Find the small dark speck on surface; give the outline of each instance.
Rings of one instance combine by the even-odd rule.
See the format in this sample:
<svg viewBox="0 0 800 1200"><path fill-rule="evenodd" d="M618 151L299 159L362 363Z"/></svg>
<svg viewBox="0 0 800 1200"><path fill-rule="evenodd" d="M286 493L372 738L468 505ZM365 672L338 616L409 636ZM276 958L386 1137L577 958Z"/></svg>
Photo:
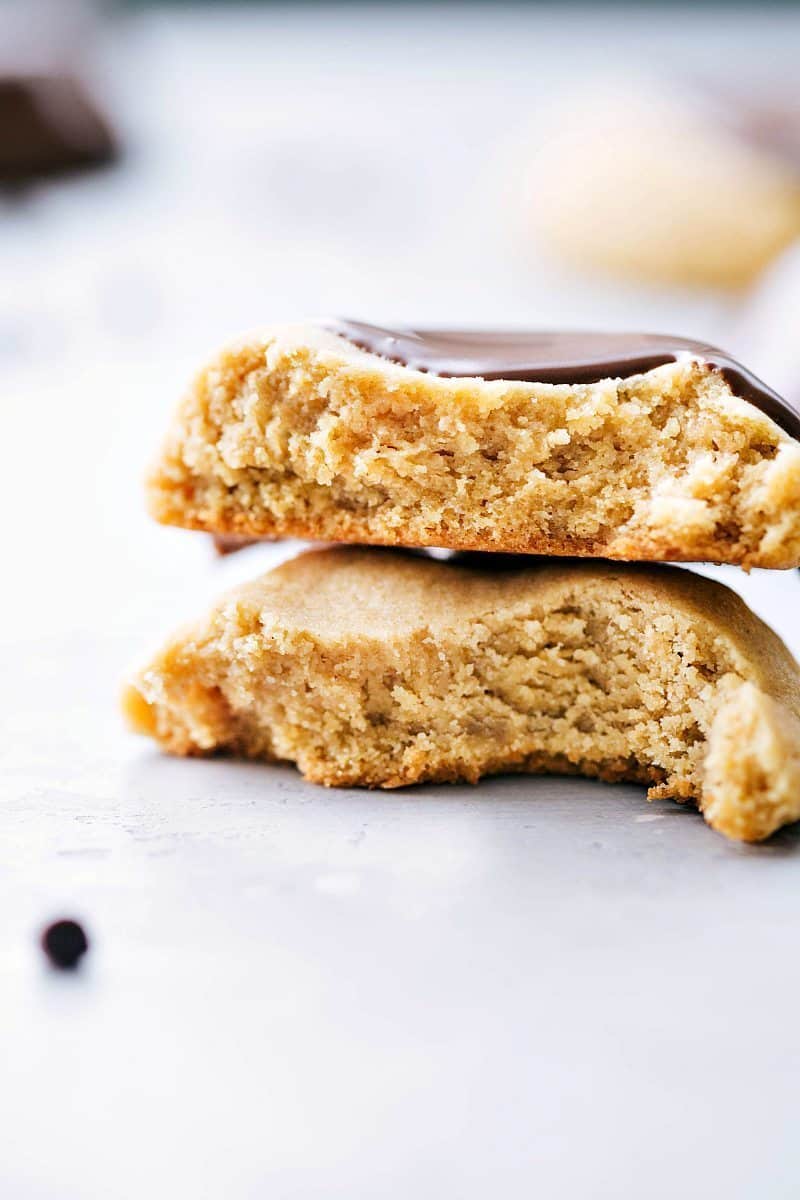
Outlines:
<svg viewBox="0 0 800 1200"><path fill-rule="evenodd" d="M62 919L49 924L41 933L41 945L51 965L58 969L74 969L89 948L88 938L83 928L78 922L71 919Z"/></svg>

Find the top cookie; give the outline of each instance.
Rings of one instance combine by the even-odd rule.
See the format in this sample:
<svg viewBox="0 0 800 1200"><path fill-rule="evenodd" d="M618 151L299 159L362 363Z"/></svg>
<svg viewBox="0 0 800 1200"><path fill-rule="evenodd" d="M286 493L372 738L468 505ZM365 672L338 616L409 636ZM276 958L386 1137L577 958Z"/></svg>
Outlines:
<svg viewBox="0 0 800 1200"><path fill-rule="evenodd" d="M427 333L383 330L346 321L322 324L276 327L224 350L198 377L180 406L148 486L149 509L162 523L252 537L296 536L335 541L647 560L710 561L776 568L800 566L800 415L722 351L683 339L644 335Z"/></svg>

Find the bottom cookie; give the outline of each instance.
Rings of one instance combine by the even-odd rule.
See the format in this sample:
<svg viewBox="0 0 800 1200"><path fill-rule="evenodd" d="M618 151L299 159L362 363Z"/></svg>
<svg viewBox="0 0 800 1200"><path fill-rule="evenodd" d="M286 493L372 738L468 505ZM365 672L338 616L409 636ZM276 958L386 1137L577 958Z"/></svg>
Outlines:
<svg viewBox="0 0 800 1200"><path fill-rule="evenodd" d="M511 771L570 773L646 783L649 798L694 799L710 825L731 837L755 842L800 816L800 669L781 641L727 588L681 569L570 561L551 564L489 555L443 563L395 550L335 548L306 553L223 598L207 619L179 633L126 688L124 704L131 725L179 755L227 751L253 758L294 762L308 779L326 785L396 787L423 781L476 781L484 774Z"/></svg>

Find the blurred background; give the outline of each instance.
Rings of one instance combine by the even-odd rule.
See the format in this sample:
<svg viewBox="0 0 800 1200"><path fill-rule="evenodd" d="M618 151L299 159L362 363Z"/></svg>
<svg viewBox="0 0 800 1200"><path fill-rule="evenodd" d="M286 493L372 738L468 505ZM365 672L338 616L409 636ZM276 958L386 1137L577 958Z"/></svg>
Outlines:
<svg viewBox="0 0 800 1200"><path fill-rule="evenodd" d="M0 798L0 1193L12 1200L104 1200L108 1197L463 1197L558 1197L796 1197L797 965L796 834L755 849L721 844L691 811L673 804L644 813L639 789L609 788L595 807L593 784L504 779L477 793L424 789L393 799L309 788L290 770L163 760L123 731L115 700L125 667L227 584L255 573L288 547L255 547L219 560L206 536L157 527L144 514L141 479L190 374L227 339L266 323L334 313L379 323L654 330L709 340L733 351L784 394L800 402L800 7L795 4L144 3L0 0L0 396L5 564L0 646L5 692ZM800 655L796 574L708 569L742 593ZM61 913L85 917L94 947L82 977L57 982L39 970L36 930Z"/></svg>

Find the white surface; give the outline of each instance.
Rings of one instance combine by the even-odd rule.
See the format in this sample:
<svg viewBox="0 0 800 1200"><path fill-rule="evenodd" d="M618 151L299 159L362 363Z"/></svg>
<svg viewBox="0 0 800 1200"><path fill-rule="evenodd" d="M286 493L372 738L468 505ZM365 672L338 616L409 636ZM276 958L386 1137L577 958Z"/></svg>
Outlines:
<svg viewBox="0 0 800 1200"><path fill-rule="evenodd" d="M19 1200L205 1197L672 1197L679 1194L771 1199L797 1196L800 1156L795 1127L800 1040L797 1030L800 833L787 830L760 849L725 844L696 814L672 805L645 806L640 789L565 780L516 779L387 795L315 790L289 769L167 761L122 731L114 702L127 663L208 597L283 552L259 548L217 564L202 537L152 527L142 514L140 475L189 370L216 344L245 326L327 310L407 320L661 326L731 342L745 307L713 298L641 293L559 275L524 240L511 153L546 116L549 84L589 61L600 43L609 60L659 49L659 63L743 62L768 76L796 63L800 25L794 13L614 16L493 10L416 9L413 27L391 12L150 16L107 40L100 71L122 121L130 155L117 171L48 190L0 212L0 377L4 421L3 756L0 819L0 1194ZM721 572L800 652L798 575ZM66 911L84 917L95 944L84 971L57 978L40 963L34 935L45 920Z"/></svg>

